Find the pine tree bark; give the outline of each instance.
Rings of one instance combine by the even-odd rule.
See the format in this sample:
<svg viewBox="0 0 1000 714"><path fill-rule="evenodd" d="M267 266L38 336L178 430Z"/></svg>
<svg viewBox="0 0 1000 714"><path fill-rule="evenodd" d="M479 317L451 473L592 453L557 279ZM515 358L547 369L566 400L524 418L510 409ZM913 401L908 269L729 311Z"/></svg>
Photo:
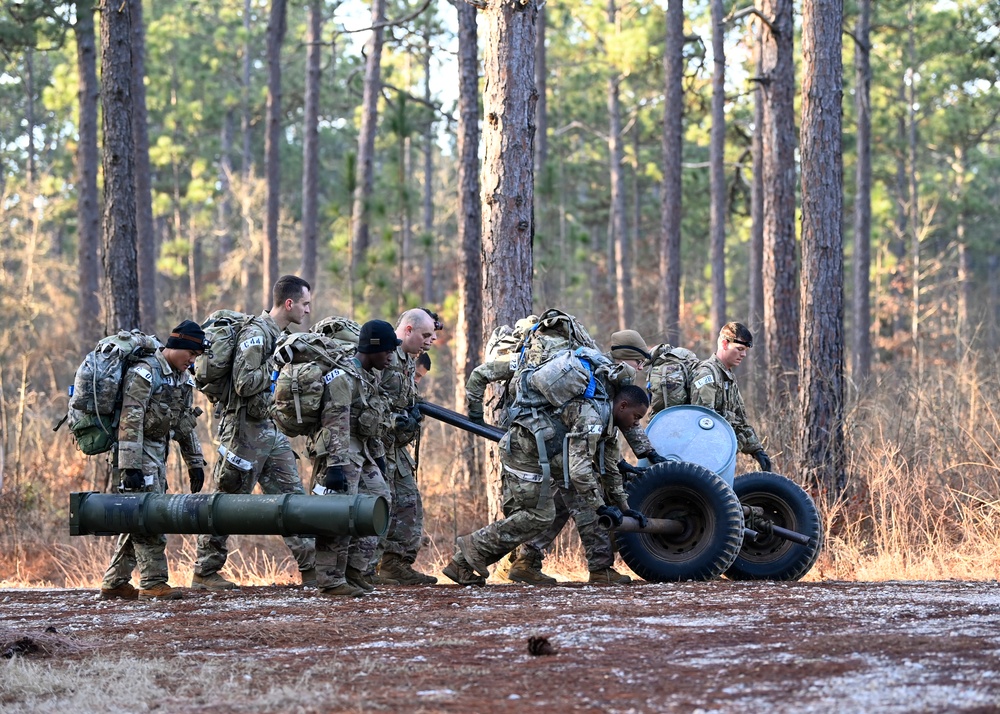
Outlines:
<svg viewBox="0 0 1000 714"><path fill-rule="evenodd" d="M859 385L864 383L870 375L872 354L870 284L871 260L871 116L870 95L871 74L870 61L870 22L871 0L860 0L855 29L854 61L855 65L855 111L857 119L854 224L853 291L853 380Z"/></svg>
<svg viewBox="0 0 1000 714"><path fill-rule="evenodd" d="M611 66L607 89L607 100L609 116L609 130L608 137L611 201L611 219L609 223L609 243L613 246L615 270L615 292L618 329L631 329L633 325L632 280L626 219L626 207L624 181L624 150L623 145L620 94L621 77L616 67ZM609 0L608 11L609 32L617 33L619 24L617 0Z"/></svg>
<svg viewBox="0 0 1000 714"><path fill-rule="evenodd" d="M77 6L77 19L74 29L77 44L79 123L79 140L76 157L78 184L78 278L80 299L78 321L78 334L81 341L80 347L93 345L101 336L100 266L101 215L98 200L97 176L99 161L97 136L98 126L98 102L100 94L96 70L96 48L93 0L81 0Z"/></svg>
<svg viewBox="0 0 1000 714"><path fill-rule="evenodd" d="M279 258L278 227L280 212L280 159L282 99L281 52L287 26L287 0L272 0L269 20L267 41L268 85L265 148L267 184L266 231L263 247L263 304L270 305L272 288L279 276Z"/></svg>
<svg viewBox="0 0 1000 714"><path fill-rule="evenodd" d="M800 476L832 496L838 496L845 484L843 416L844 386L843 324L842 149L841 126L843 84L842 71L842 22L843 6L841 0L804 0L802 27L804 70L802 97L802 134L801 138L803 250L802 300L800 423Z"/></svg>
<svg viewBox="0 0 1000 714"><path fill-rule="evenodd" d="M767 344L769 402L785 404L793 403L797 390L799 318L795 221L795 188L796 182L794 101L795 93L793 0L762 0L762 9L770 24L763 29L763 88L765 97L763 123L764 213L764 331Z"/></svg>
<svg viewBox="0 0 1000 714"><path fill-rule="evenodd" d="M725 276L725 226L727 197L726 192L724 157L726 126L725 121L725 77L724 12L722 0L711 0L713 66L711 111L712 121L710 136L710 251L712 302L711 309L712 331L716 336L727 321L727 298Z"/></svg>
<svg viewBox="0 0 1000 714"><path fill-rule="evenodd" d="M153 221L148 127L145 86L144 82L145 34L142 0L130 0L132 43L132 128L135 146L136 243L140 301L141 330L155 333L158 309L156 294L156 272L157 244Z"/></svg>
<svg viewBox="0 0 1000 714"><path fill-rule="evenodd" d="M423 235L421 241L424 247L423 286L423 296L425 304L431 304L435 301L434 286L434 263L433 259L435 251L434 212L433 194L434 190L434 139L435 123L432 116L425 127L422 139L423 147L423 168L424 178L423 185L422 230ZM433 58L431 18L428 18L425 28L425 41L423 62L424 76L424 100L427 106L432 106L431 63Z"/></svg>
<svg viewBox="0 0 1000 714"><path fill-rule="evenodd" d="M316 282L317 237L318 229L318 202L319 140L318 123L321 74L321 61L323 50L321 43L323 24L321 0L310 0L308 9L306 75L304 118L302 195L302 255L299 275L313 286Z"/></svg>
<svg viewBox="0 0 1000 714"><path fill-rule="evenodd" d="M107 331L138 328L140 321L136 245L136 210L134 183L134 145L132 133L132 94L131 21L129 4L104 0L101 4L101 17L103 145L104 205L104 271L107 279L105 315Z"/></svg>
<svg viewBox="0 0 1000 714"><path fill-rule="evenodd" d="M243 9L243 29L244 37L241 73L241 131L242 145L241 182L244 195L248 197L251 191L250 180L253 165L252 144L251 70L252 0L244 0ZM255 281L257 274L254 268L258 258L253 246L252 227L253 218L249 209L248 200L244 200L241 212L241 240L245 258L242 262L240 273L241 301L240 309L245 312L256 312Z"/></svg>
<svg viewBox="0 0 1000 714"><path fill-rule="evenodd" d="M762 136L763 132L764 95L762 87L763 63L761 30L763 23L758 19L754 30L753 49L755 66L754 89L754 122L755 130L752 137L751 230L749 254L749 311L747 324L755 338L755 347L744 360L750 377L746 384L746 391L755 401L766 402L765 376L767 372L767 343L763 332L764 310L763 264L764 228L764 193Z"/></svg>
<svg viewBox="0 0 1000 714"><path fill-rule="evenodd" d="M373 166L375 137L378 117L377 108L381 85L380 73L385 19L385 0L372 0L371 19L373 29L365 49L366 63L362 104L361 126L359 131L355 183L352 211L351 266L352 308L357 306L366 278L366 257L370 242L369 207L373 184Z"/></svg>
<svg viewBox="0 0 1000 714"><path fill-rule="evenodd" d="M479 155L479 86L476 8L462 0L454 3L458 14L459 72L458 137L458 163L459 209L458 232L461 249L461 268L457 277L459 306L455 334L455 410L465 413L466 382L472 371L481 361L483 338L482 213L480 200ZM467 488L480 497L485 494L479 459L475 455L477 448L474 436L466 435L461 449L470 456L463 465L461 475Z"/></svg>
<svg viewBox="0 0 1000 714"><path fill-rule="evenodd" d="M532 305L532 256L534 179L533 172L536 92L534 70L536 0L491 0L481 11L485 19L486 34L483 59L485 83L483 98L484 107L482 185L482 249L484 334L497 325L510 324L530 313ZM489 479L488 496L491 519L501 514L499 478Z"/></svg>
<svg viewBox="0 0 1000 714"><path fill-rule="evenodd" d="M669 344L678 344L680 339L680 309L682 177L683 117L683 75L684 17L682 0L668 0L666 15L666 45L664 53L665 87L665 101L663 139L663 178L659 267L660 286L659 295L659 329Z"/></svg>

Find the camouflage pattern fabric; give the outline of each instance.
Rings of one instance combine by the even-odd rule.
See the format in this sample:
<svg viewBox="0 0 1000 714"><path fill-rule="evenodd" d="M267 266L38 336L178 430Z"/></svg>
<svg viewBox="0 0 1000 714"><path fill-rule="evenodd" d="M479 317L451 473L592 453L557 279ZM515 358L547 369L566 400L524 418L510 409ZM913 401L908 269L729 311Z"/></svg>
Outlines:
<svg viewBox="0 0 1000 714"><path fill-rule="evenodd" d="M744 402L733 373L713 354L696 368L691 377L691 403L714 410L725 418L733 428L737 437L739 451L751 455L764 449L753 428L748 421Z"/></svg>
<svg viewBox="0 0 1000 714"><path fill-rule="evenodd" d="M326 385L320 431L308 441L308 451L313 467L313 486L323 487L327 467L341 465L347 481L347 493L383 496L392 503L392 493L374 459L384 456L383 440L389 428L387 401L382 397L373 376L361 368L359 360L352 360L356 370L342 370ZM317 586L322 589L333 588L345 582L345 572L348 565L364 573L374 556L380 540L377 536L340 536L336 537L317 537L316 545Z"/></svg>
<svg viewBox="0 0 1000 714"><path fill-rule="evenodd" d="M553 495L555 510L555 517L551 525L540 534L525 543L522 547L537 552L539 558L543 557L571 517L572 518L584 549L589 571L596 572L613 566L615 555L610 531L600 528L597 524L597 513L582 503L573 489L565 489L560 483Z"/></svg>
<svg viewBox="0 0 1000 714"><path fill-rule="evenodd" d="M145 488L146 492L166 493L166 462L170 435L179 444L182 457L189 468L205 466L200 443L194 430L196 416L192 407L193 395L193 382L189 374L175 372L160 351L131 365L123 378L123 398L116 466L119 473L126 468L139 469L143 475L153 477L153 484ZM140 573L140 587L147 589L168 581L168 567L165 555L166 536L121 534L111 563L104 576L102 588L111 589L130 581L133 570L138 566Z"/></svg>
<svg viewBox="0 0 1000 714"><path fill-rule="evenodd" d="M295 463L295 457L288 438L278 431L272 420L251 420L238 413L227 413L221 421L219 434L221 455L215 465L214 476L217 489L229 493L250 494L258 483L264 494L304 494ZM195 572L203 577L215 573L225 565L228 556L227 537L204 534L198 537L197 557ZM295 536L282 538L297 562L299 570L308 570L314 566L314 539Z"/></svg>
<svg viewBox="0 0 1000 714"><path fill-rule="evenodd" d="M240 331L236 339L236 348L233 360L233 388L238 398L226 405L226 412L233 412L243 407L248 419L257 420L265 419L271 403L271 375L274 368L273 352L281 331L269 313L265 311Z"/></svg>
<svg viewBox="0 0 1000 714"><path fill-rule="evenodd" d="M416 360L397 346L386 368L382 370L379 389L389 402L391 413L392 424L384 440L387 464L387 480L392 493L392 504L390 525L385 538L380 541L372 562L366 569L370 570L384 552L395 553L411 564L416 560L423 536L423 512L421 496L416 482L414 461L406 446L418 437L419 429L397 429L395 415L402 414L417 404L417 391L415 378Z"/></svg>
<svg viewBox="0 0 1000 714"><path fill-rule="evenodd" d="M466 405L468 414L483 416L486 388L492 383L511 380L508 389L508 401L512 401L511 391L513 391L514 384L513 379L515 362L508 356L504 359L495 360L477 366L470 375L466 385Z"/></svg>

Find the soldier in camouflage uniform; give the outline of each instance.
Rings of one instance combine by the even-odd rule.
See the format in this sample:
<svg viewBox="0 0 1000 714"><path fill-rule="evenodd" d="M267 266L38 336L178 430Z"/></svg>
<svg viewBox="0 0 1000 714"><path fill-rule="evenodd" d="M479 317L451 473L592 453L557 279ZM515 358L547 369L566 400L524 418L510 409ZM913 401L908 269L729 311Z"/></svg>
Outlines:
<svg viewBox="0 0 1000 714"><path fill-rule="evenodd" d="M576 397L560 408L543 408L524 418L518 416L500 443L500 454L503 467L504 519L458 539L455 554L443 572L450 579L464 585L483 585L489 575L488 566L518 546L545 531L555 516L553 497L553 480L568 480L594 518L606 514L618 525L625 514L644 520L642 514L629 509L620 474L613 459L617 453L617 429L629 429L641 420L648 406L645 391L633 384L619 388L613 399L599 400ZM540 457L538 438L542 440L546 458Z"/></svg>
<svg viewBox="0 0 1000 714"><path fill-rule="evenodd" d="M309 440L308 451L313 464L314 493L366 494L391 499L391 493L384 476L386 466L383 438L390 426L388 404L380 392L374 370L383 370L400 343L391 325L381 320L373 320L361 326L357 355L353 359L356 371L333 370L331 379L326 382L320 431ZM357 597L375 589L364 573L374 555L378 540L376 536L320 537L316 539L317 584L322 595L336 597Z"/></svg>
<svg viewBox="0 0 1000 714"><path fill-rule="evenodd" d="M555 583L555 579L542 573L542 562L546 551L572 516L584 549L589 569L589 582L604 584L625 584L632 581L630 577L613 569L615 550L610 532L597 526L593 511L576 491L557 480L557 488L554 494L555 518L546 530L520 547L505 576L512 581L539 584ZM614 362L627 364L639 373L649 355L645 341L639 333L633 330L622 330L614 333L611 338L611 347L607 355ZM622 433L635 455L655 463L665 460L654 449L641 425L637 424ZM619 471L628 466L621 458L619 445L617 439L610 440L605 449L605 460L613 462Z"/></svg>
<svg viewBox="0 0 1000 714"><path fill-rule="evenodd" d="M197 323L187 319L175 328L163 349L130 365L123 376L122 405L115 462L123 491L165 493L167 488L165 468L170 437L177 442L188 468L191 492L198 493L203 485L205 464L200 443L195 431L196 419L200 411L193 408L193 381L187 369L205 348L205 334ZM101 586L100 599L180 599L183 591L168 586L168 565L165 555L166 537L161 535L122 534ZM132 571L138 566L140 573L140 589L136 590L130 583Z"/></svg>
<svg viewBox="0 0 1000 714"><path fill-rule="evenodd" d="M729 322L721 329L717 342L717 352L699 365L691 375L691 403L714 410L728 421L736 433L739 451L752 456L757 460L762 471L771 471L772 464L753 428L748 422L745 406L733 372L743 359L753 344L752 334L746 326L737 322Z"/></svg>
<svg viewBox="0 0 1000 714"><path fill-rule="evenodd" d="M517 365L518 353L515 347L504 351L491 360L487 354L487 361L477 366L469 376L466 386L466 402L468 418L475 423L485 426L484 413L484 404L486 389L491 383L506 382L506 392L501 400L501 404L506 406L513 401L515 386L512 381ZM531 315L517 321L511 333L509 342L515 344L522 339L527 331L538 322L538 316ZM506 424L501 421L501 427L506 428Z"/></svg>
<svg viewBox="0 0 1000 714"><path fill-rule="evenodd" d="M436 578L412 569L422 543L423 529L423 509L415 475L415 462L407 447L418 438L421 416L418 408L415 375L417 358L421 352L429 349L436 338L436 322L429 312L419 307L402 313L395 331L400 344L391 354L389 362L381 374L380 389L389 401L392 417L392 427L385 437L386 458L388 468L387 479L392 490L392 506L390 526L385 538L379 545L372 564L379 567L375 583L412 585L437 583Z"/></svg>
<svg viewBox="0 0 1000 714"><path fill-rule="evenodd" d="M311 311L310 284L296 276L286 275L279 279L273 288L273 308L263 312L239 333L234 357L232 380L235 397L224 405L219 429L220 455L213 474L219 491L235 494L250 494L258 482L264 494L304 494L289 439L278 430L268 413L272 398L271 385L273 352L279 336L291 324L300 324ZM218 573L228 560L227 537L205 534L198 537L197 558L191 587L202 590L224 590L237 587ZM303 585L315 586L315 545L313 539L287 535L284 540L297 562Z"/></svg>

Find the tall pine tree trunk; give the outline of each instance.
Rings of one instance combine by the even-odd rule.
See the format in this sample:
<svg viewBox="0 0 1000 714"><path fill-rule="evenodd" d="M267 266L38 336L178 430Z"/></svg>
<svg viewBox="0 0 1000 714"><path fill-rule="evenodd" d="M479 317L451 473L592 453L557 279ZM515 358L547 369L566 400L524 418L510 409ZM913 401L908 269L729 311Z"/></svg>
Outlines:
<svg viewBox="0 0 1000 714"><path fill-rule="evenodd" d="M319 169L318 132L319 99L320 93L322 47L321 43L323 23L322 13L323 7L321 0L309 0L308 21L304 124L302 194L302 252L300 277L315 286L316 273L318 218L318 173Z"/></svg>
<svg viewBox="0 0 1000 714"><path fill-rule="evenodd" d="M663 181L659 267L660 288L659 293L659 328L667 343L678 344L680 339L679 319L680 311L682 176L683 120L683 74L684 18L682 0L668 0L666 15L666 44L664 56L665 84L665 110L663 136Z"/></svg>
<svg viewBox="0 0 1000 714"><path fill-rule="evenodd" d="M94 6L92 0L81 0L77 7L77 19L74 29L77 45L78 66L79 138L76 157L78 184L78 276L80 300L78 322L78 334L83 346L94 344L102 335L100 290L100 262L101 216L98 201L97 175L99 162L97 135L99 89L96 70L96 47L94 21Z"/></svg>
<svg viewBox="0 0 1000 714"><path fill-rule="evenodd" d="M144 331L155 332L157 320L156 273L157 243L153 223L146 99L144 80L145 35L142 0L130 0L132 40L131 48L132 60L132 126L135 149L135 186L138 276L139 282L141 327Z"/></svg>
<svg viewBox="0 0 1000 714"><path fill-rule="evenodd" d="M365 49L366 63L362 104L361 126L359 132L355 184L352 212L351 266L352 310L357 308L367 278L366 257L370 242L369 207L373 184L374 147L378 116L377 109L381 85L380 75L385 16L385 0L372 0L371 18L373 29Z"/></svg>
<svg viewBox="0 0 1000 714"><path fill-rule="evenodd" d="M756 402L766 401L766 395L761 387L765 382L768 361L767 344L763 331L764 309L763 267L764 225L763 132L764 95L762 87L763 70L762 39L762 22L757 18L754 30L753 47L755 70L753 90L754 100L754 132L752 138L751 233L749 251L749 308L747 325L756 339L754 348L744 360L751 379L746 381L746 390Z"/></svg>
<svg viewBox="0 0 1000 714"><path fill-rule="evenodd" d="M626 221L626 207L624 181L624 156L620 96L621 77L616 67L612 66L608 80L607 97L609 116L609 131L608 138L611 202L611 219L609 223L609 243L613 246L615 271L615 292L618 329L632 329L633 319L631 266L629 262L629 245ZM619 22L617 0L609 0L608 11L609 33L617 34Z"/></svg>
<svg viewBox="0 0 1000 714"><path fill-rule="evenodd" d="M134 145L132 133L132 100L131 89L132 73L130 4L105 0L101 6L102 89L104 206L104 271L107 278L105 317L108 332L138 328L140 321L136 247L136 220L134 180Z"/></svg>
<svg viewBox="0 0 1000 714"><path fill-rule="evenodd" d="M771 21L763 30L763 86L765 98L763 120L764 190L764 327L768 356L768 391L771 403L792 404L797 390L799 320L795 219L795 187L796 183L794 98L795 94L793 0L762 0L763 13Z"/></svg>
<svg viewBox="0 0 1000 714"><path fill-rule="evenodd" d="M860 385L865 382L870 374L872 353L871 330L870 278L871 266L871 117L870 94L871 73L870 62L870 18L871 0L860 0L855 30L855 107L857 119L854 227L853 286L853 380Z"/></svg>
<svg viewBox="0 0 1000 714"><path fill-rule="evenodd" d="M484 154L482 170L482 247L484 333L496 325L512 323L530 313L532 305L533 170L536 91L534 71L536 0L490 0L482 12L487 22L483 64L485 77L483 139ZM495 519L501 512L499 472L494 472L488 487L490 516Z"/></svg>
<svg viewBox="0 0 1000 714"><path fill-rule="evenodd" d="M844 409L843 300L842 169L841 105L843 92L841 28L843 9L841 0L804 0L802 27L804 70L802 98L802 130L801 143L803 236L801 367L799 407L800 476L835 498L845 486L845 465L843 421Z"/></svg>
<svg viewBox="0 0 1000 714"><path fill-rule="evenodd" d="M712 298L711 313L713 334L717 335L727 321L727 298L725 276L725 224L727 199L725 178L724 157L726 127L725 122L725 74L724 19L723 0L711 0L712 38L713 63L710 146L710 251Z"/></svg>
<svg viewBox="0 0 1000 714"><path fill-rule="evenodd" d="M432 113L424 130L422 139L423 147L423 166L424 180L423 184L422 229L421 242L424 248L423 287L423 299L426 304L432 304L435 298L434 291L434 266L433 259L435 250L434 213L433 193L434 189L434 133L435 127L434 116ZM423 62L424 78L424 100L427 107L432 105L431 66L433 56L431 19L428 18L425 28L425 41Z"/></svg>
<svg viewBox="0 0 1000 714"><path fill-rule="evenodd" d="M250 179L252 172L252 150L251 63L251 32L252 0L244 0L243 9L243 29L244 37L241 74L241 129L242 147L241 180L244 199L241 214L241 238L245 255L240 272L241 300L241 310L255 312L256 296L254 281L256 274L253 267L257 262L258 257L253 249L252 226L253 217L248 197L252 194Z"/></svg>
<svg viewBox="0 0 1000 714"><path fill-rule="evenodd" d="M265 157L267 181L266 231L263 249L263 266L264 270L263 291L264 305L270 304L272 287L279 277L279 260L278 227L280 212L280 157L282 102L281 51L287 27L287 0L272 0L267 37L268 87L265 146Z"/></svg>

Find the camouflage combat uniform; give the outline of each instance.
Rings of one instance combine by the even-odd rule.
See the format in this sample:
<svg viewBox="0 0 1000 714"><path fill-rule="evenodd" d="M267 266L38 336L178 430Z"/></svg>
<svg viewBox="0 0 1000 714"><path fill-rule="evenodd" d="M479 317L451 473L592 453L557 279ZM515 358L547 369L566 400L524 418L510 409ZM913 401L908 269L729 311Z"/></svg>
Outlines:
<svg viewBox="0 0 1000 714"><path fill-rule="evenodd" d="M219 429L220 457L215 466L214 475L217 488L227 493L250 494L258 482L264 494L304 494L289 439L277 429L268 412L272 399L271 390L272 354L281 330L265 310L239 333L233 364L233 386L236 396L224 409ZM228 555L227 536L199 535L195 573L200 576L210 576L225 565ZM314 539L287 535L284 540L296 560L300 572L314 568L315 548Z"/></svg>
<svg viewBox="0 0 1000 714"><path fill-rule="evenodd" d="M347 493L382 496L391 502L391 491L376 461L385 455L383 438L389 427L388 403L380 394L374 376L362 369L359 361L354 358L355 371L336 369L331 372L332 378L326 383L320 429L309 441L308 450L313 466L314 486L323 487L326 469L330 466L342 466L347 483ZM351 536L323 537L316 538L317 587L329 590L345 583L345 574L348 567L364 573L372 560L379 540L377 536Z"/></svg>
<svg viewBox="0 0 1000 714"><path fill-rule="evenodd" d="M748 423L745 406L733 372L725 367L717 356L713 354L695 369L691 378L691 403L714 410L725 418L733 428L736 434L739 451L751 455L762 451L763 447L752 426Z"/></svg>
<svg viewBox="0 0 1000 714"><path fill-rule="evenodd" d="M546 416L531 417L528 421L518 418L500 442L500 456L503 467L503 490L505 518L476 531L466 538L484 563L491 565L513 549L543 533L552 523L556 513L553 498L553 481L565 483L567 478L581 505L578 523L588 530L591 521L596 521L596 510L607 502L627 509L627 501L617 463L617 430L612 426L609 401L605 404L577 397L552 416L551 422ZM550 470L549 478L543 475L535 433L544 434ZM564 472L563 435L569 436L565 451L568 458ZM598 465L602 460L604 464L603 475Z"/></svg>
<svg viewBox="0 0 1000 714"><path fill-rule="evenodd" d="M195 430L197 412L192 408L193 382L190 374L176 372L160 350L129 366L123 378L123 395L115 464L119 472L129 469L139 469L147 479L146 492L165 493L167 489L165 468L170 437L176 441L188 468L205 467L201 446ZM102 589L114 589L130 581L132 571L139 566L141 589L150 589L168 581L168 567L165 555L166 535L161 535L121 534L111 564L104 575Z"/></svg>
<svg viewBox="0 0 1000 714"><path fill-rule="evenodd" d="M381 373L379 389L389 402L391 425L384 438L388 474L386 475L392 494L392 505L390 525L386 537L381 540L371 563L372 568L377 564L383 553L396 555L411 566L416 561L423 533L423 508L415 474L416 464L407 447L419 435L419 426L413 425L402 429L398 425L417 404L417 392L415 378L416 360L398 346L385 369Z"/></svg>
<svg viewBox="0 0 1000 714"><path fill-rule="evenodd" d="M506 404L512 401L513 384L512 379L515 372L515 355L509 355L504 358L480 364L472 371L466 385L466 397L467 413L472 417L483 418L485 394L488 385L496 382L508 381L506 399L501 401Z"/></svg>

